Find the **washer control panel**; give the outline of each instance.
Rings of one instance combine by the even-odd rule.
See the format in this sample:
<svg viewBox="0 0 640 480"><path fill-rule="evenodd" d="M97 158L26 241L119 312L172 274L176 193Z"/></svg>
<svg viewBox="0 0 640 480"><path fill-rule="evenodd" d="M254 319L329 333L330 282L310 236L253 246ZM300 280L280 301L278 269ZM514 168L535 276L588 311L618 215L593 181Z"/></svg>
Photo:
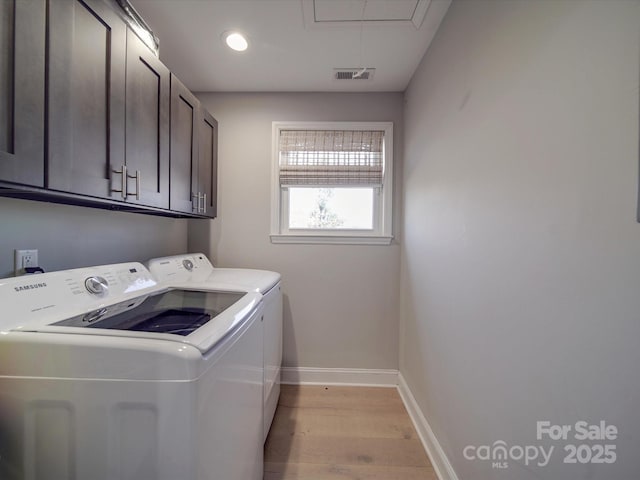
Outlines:
<svg viewBox="0 0 640 480"><path fill-rule="evenodd" d="M196 254L189 254L158 258L150 260L147 264L149 270L158 282L167 284L184 282L203 281L214 272L214 267L204 254L194 253Z"/></svg>
<svg viewBox="0 0 640 480"><path fill-rule="evenodd" d="M91 323L101 318L108 312L102 310L115 302L126 302L130 298L138 297L159 288L151 273L141 263L131 262L30 275L0 280L0 304L5 310L0 317L0 332L15 329L26 329L37 324L46 324L76 315L86 315L84 319L86 323Z"/></svg>

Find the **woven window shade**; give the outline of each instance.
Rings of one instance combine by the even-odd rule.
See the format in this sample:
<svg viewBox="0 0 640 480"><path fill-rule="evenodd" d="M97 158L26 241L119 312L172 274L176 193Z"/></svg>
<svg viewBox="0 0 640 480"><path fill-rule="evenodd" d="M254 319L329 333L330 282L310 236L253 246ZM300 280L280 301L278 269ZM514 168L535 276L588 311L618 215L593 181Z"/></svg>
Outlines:
<svg viewBox="0 0 640 480"><path fill-rule="evenodd" d="M280 130L279 180L281 185L288 186L319 185L358 185L381 186L383 181L383 149L384 131L371 131L349 130L340 131L330 130Z"/></svg>

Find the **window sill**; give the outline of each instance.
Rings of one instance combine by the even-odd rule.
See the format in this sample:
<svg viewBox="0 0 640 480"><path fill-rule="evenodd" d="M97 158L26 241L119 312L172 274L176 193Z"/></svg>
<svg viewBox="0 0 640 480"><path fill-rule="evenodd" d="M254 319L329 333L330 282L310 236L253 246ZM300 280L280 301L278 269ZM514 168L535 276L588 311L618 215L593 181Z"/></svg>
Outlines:
<svg viewBox="0 0 640 480"><path fill-rule="evenodd" d="M342 235L292 235L272 234L270 236L272 244L330 244L353 245L390 245L394 236L364 236Z"/></svg>

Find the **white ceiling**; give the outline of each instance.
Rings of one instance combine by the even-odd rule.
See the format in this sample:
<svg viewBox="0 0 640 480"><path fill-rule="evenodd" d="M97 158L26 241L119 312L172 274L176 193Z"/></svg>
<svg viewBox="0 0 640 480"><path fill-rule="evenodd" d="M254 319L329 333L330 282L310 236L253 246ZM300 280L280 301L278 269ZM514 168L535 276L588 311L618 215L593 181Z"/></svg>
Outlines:
<svg viewBox="0 0 640 480"><path fill-rule="evenodd" d="M428 47L449 5L452 0L130 0L160 40L160 58L192 91L403 91ZM371 80L334 80L333 68L352 68L368 67L377 69ZM248 36L250 45L246 52L234 52L224 45L221 35L228 30L240 30Z"/></svg>

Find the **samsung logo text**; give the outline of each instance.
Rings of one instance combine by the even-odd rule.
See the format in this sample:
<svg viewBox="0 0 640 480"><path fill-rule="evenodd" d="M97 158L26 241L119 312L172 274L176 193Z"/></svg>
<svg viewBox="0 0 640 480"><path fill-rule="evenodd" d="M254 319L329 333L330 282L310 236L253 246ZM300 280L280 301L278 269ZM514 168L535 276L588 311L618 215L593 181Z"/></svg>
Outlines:
<svg viewBox="0 0 640 480"><path fill-rule="evenodd" d="M44 283L37 283L25 285L14 287L15 292L20 292L30 290L42 288L46 288L47 284L43 282Z"/></svg>

